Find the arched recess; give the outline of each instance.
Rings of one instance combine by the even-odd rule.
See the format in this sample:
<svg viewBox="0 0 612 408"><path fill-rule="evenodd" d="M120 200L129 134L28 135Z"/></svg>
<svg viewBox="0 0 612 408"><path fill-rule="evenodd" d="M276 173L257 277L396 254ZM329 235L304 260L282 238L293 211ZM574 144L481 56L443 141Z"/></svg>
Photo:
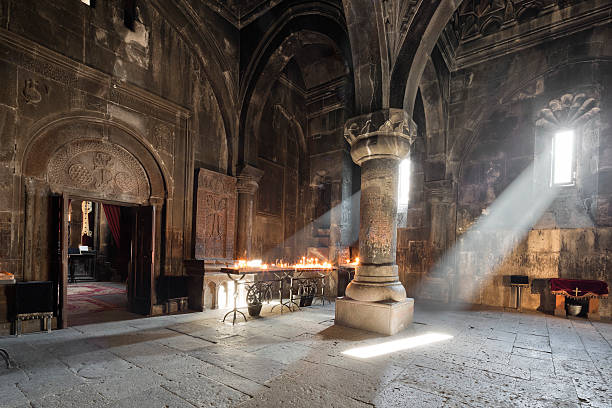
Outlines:
<svg viewBox="0 0 612 408"><path fill-rule="evenodd" d="M392 71L389 106L395 108L402 108L410 114L414 107L414 103L422 74L429 58L442 32L462 0L440 0L438 1L425 1L421 2L411 22Z"/></svg>
<svg viewBox="0 0 612 408"><path fill-rule="evenodd" d="M328 37L319 33L310 31L298 31L300 32L290 34L271 56L262 72L258 78L250 99L250 103L247 107L244 129L245 132L250 132L245 137L245 149L248 153L248 160L252 165L257 156L256 142L259 138L259 124L261 120L265 105L272 89L270 84L277 80L281 72L292 58L302 49L307 45L322 44L335 47L335 42Z"/></svg>
<svg viewBox="0 0 612 408"><path fill-rule="evenodd" d="M210 309L210 310L218 308L218 303L217 284L211 280L207 285L205 293L204 305L206 309Z"/></svg>
<svg viewBox="0 0 612 408"><path fill-rule="evenodd" d="M352 78L352 64L350 48L342 11L337 8L315 2L306 2L286 11L277 18L257 47L246 68L243 85L240 92L241 103L239 137L239 163L255 164L257 159L256 144L258 130L265 103L271 91L270 85L276 80L289 61L306 45L317 44L325 44L336 49L343 55L349 70L349 74ZM352 109L353 100L349 100L349 109ZM319 8L313 11L313 5L319 4Z"/></svg>
<svg viewBox="0 0 612 408"><path fill-rule="evenodd" d="M127 292L130 310L144 314L150 314L156 301L154 287L155 277L159 276L161 260L163 256L161 243L164 229L163 213L167 210L167 192L172 190L168 175L152 148L143 136L122 122L107 119L102 115L75 112L68 115L60 115L45 119L34 125L30 132L31 136L19 160L21 173L25 186L25 199L23 264L25 280L55 280L60 287L59 314L61 327L66 327L67 253L67 234L63 232L58 237L58 231L67 231L66 208L71 197L132 207L136 223L132 240L133 265ZM57 257L57 244L62 247L61 257Z"/></svg>

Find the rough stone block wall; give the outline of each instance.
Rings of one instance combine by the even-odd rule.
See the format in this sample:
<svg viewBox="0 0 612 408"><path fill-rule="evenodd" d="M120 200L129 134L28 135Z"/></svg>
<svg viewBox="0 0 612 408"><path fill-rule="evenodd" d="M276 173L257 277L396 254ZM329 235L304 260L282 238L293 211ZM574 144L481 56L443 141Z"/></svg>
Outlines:
<svg viewBox="0 0 612 408"><path fill-rule="evenodd" d="M409 293L430 298L426 291L435 284L415 286L415 282L431 280L441 273L450 283L450 301L513 307L515 299L506 281L506 275L521 274L528 275L533 283L523 294L523 308L551 311L553 298L546 292L547 278L560 277L605 280L610 285L609 241L612 151L612 66L604 60L612 55L612 49L606 40L612 33L610 26L603 26L556 39L550 39L532 47L465 67L450 73L448 98L440 96L441 104L447 107L448 138L445 156L446 174L429 165L425 169L425 224L430 236L419 237L417 233L400 233L398 241L398 261L401 277ZM548 175L534 174L530 167L539 151L538 138L543 134L536 126L539 110L548 106L550 101L565 94L576 95L580 93L596 98L600 116L578 128L576 185L560 192L523 238L518 238L510 255L498 256L494 245L508 235L503 220L499 220L497 230L479 234L469 247L462 246L462 237L512 183L520 177L532 178L535 187ZM423 92L427 123L431 123L433 101L430 76L424 75ZM424 241L434 247L432 266L423 272L421 258L426 258ZM612 317L609 301L601 301L601 316ZM444 254L453 256L445 265L454 265L443 272L438 266ZM428 140L428 151L438 152L442 143ZM426 162L440 161L437 153L426 157ZM440 182L431 181L446 177L448 189ZM454 231L447 230L449 223Z"/></svg>
<svg viewBox="0 0 612 408"><path fill-rule="evenodd" d="M181 13L164 13L159 6L168 7L166 2L139 2L137 19L133 31L123 26L123 4L122 0L98 1L94 9L79 1L61 0L51 2L36 0L26 2L5 0L0 2L0 73L4 85L0 91L0 269L15 273L18 279L29 280L55 278L48 275L47 231L45 222L26 232L26 217L47 212L49 189L36 187L36 192L27 203L22 160L37 127L71 115L93 117L123 125L140 138L139 145L154 157L168 190L161 220L162 233L156 238L164 244L159 264L169 274L182 274L182 261L190 251L191 202L185 200L192 188L193 164L224 173L231 170L233 142L226 129L220 104L198 54L182 34L190 27L177 25ZM222 23L222 19L198 5L199 12L208 17L209 29L214 30L218 40L224 42L226 55L237 55L237 30ZM120 144L125 140L100 126L74 123L66 134L113 139ZM6 319L5 287L0 289L0 322ZM221 82L235 74L238 66L237 62L224 68ZM180 115L191 116L189 125Z"/></svg>

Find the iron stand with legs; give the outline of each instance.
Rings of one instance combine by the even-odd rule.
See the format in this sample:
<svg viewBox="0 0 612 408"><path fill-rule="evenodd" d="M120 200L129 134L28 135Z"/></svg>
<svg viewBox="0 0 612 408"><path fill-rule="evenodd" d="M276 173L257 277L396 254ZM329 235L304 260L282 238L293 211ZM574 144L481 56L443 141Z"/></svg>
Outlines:
<svg viewBox="0 0 612 408"><path fill-rule="evenodd" d="M234 300L234 306L232 310L226 313L222 321L224 322L229 315L233 313L232 325L234 325L236 321L238 313L241 314L246 323L247 320L246 315L242 311L238 310L237 306L238 290L239 281L243 279L246 274L242 273L238 279L234 279L230 273L227 273L227 275L234 283L234 292L233 296Z"/></svg>
<svg viewBox="0 0 612 408"><path fill-rule="evenodd" d="M290 290L290 296L287 302L283 302L283 298L284 282L287 278L292 278L292 273L288 271L283 271L282 275L274 274L277 279L280 283L279 284L279 304L273 306L270 311L272 312L275 307L279 306L281 315L283 311L283 307L289 308L289 311L293 311L290 305L295 304L299 310L299 306L292 300L291 289Z"/></svg>

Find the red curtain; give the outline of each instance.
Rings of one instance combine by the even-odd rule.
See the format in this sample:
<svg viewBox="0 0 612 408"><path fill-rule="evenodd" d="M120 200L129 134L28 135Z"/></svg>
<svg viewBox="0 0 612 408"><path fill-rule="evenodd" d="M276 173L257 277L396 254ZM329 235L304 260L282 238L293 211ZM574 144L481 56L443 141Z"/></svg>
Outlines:
<svg viewBox="0 0 612 408"><path fill-rule="evenodd" d="M117 248L120 248L120 206L113 205L107 204L102 204L107 221Z"/></svg>

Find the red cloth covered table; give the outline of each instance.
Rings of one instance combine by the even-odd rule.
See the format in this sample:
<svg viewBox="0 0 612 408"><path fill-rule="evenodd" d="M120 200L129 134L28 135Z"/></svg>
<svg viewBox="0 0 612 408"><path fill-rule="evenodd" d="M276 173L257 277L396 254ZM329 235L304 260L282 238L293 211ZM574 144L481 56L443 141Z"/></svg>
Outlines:
<svg viewBox="0 0 612 408"><path fill-rule="evenodd" d="M551 290L552 294L559 295L563 295L567 297L577 298L594 297L603 298L607 297L609 292L607 283L602 281L594 280L566 279L554 278L550 280Z"/></svg>
<svg viewBox="0 0 612 408"><path fill-rule="evenodd" d="M568 279L552 278L550 282L552 294L556 295L556 302L554 314L557 316L566 316L565 305L565 298L570 297L575 299L588 298L589 300L587 318L595 320L599 320L599 298L608 298L608 286L606 282L595 280Z"/></svg>

